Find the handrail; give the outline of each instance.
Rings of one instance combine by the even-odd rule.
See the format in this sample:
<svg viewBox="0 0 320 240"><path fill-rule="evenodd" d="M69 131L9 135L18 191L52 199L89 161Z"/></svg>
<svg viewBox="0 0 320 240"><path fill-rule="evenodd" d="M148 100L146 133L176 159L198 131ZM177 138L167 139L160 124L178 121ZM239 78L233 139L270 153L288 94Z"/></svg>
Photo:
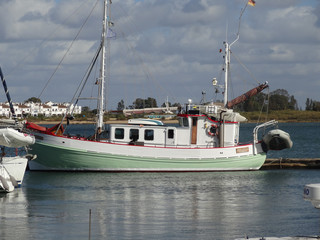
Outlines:
<svg viewBox="0 0 320 240"><path fill-rule="evenodd" d="M275 120L271 120L269 121L264 123L257 126L253 129L253 154L256 155L255 150L256 152L256 143L258 143L258 132L260 128L265 127L273 126L277 124L279 122Z"/></svg>

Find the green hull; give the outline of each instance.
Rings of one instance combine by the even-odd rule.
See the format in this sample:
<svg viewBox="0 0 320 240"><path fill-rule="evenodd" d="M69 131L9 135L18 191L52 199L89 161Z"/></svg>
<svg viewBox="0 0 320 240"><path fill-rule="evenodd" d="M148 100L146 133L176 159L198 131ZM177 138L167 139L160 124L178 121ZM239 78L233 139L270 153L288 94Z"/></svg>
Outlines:
<svg viewBox="0 0 320 240"><path fill-rule="evenodd" d="M229 171L252 170L258 170L262 165L266 158L266 153L260 153L256 155L250 155L238 157L222 158L183 159L171 158L161 158L139 157L110 154L90 152L83 150L66 148L40 143L36 143L32 148L33 153L37 154L37 159L30 162L29 164L30 170L44 170L67 171L111 171L115 172L134 171Z"/></svg>

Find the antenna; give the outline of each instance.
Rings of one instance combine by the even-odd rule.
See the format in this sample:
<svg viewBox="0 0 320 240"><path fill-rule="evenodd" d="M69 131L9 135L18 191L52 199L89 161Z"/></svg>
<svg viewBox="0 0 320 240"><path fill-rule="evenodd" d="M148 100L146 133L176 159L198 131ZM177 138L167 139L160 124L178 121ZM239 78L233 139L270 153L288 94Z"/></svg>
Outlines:
<svg viewBox="0 0 320 240"><path fill-rule="evenodd" d="M241 21L242 16L246 9L248 5L248 3L246 0L246 4L244 8L242 9L241 10L239 18L238 30L236 39L228 46L230 47L236 42L239 40L240 33Z"/></svg>

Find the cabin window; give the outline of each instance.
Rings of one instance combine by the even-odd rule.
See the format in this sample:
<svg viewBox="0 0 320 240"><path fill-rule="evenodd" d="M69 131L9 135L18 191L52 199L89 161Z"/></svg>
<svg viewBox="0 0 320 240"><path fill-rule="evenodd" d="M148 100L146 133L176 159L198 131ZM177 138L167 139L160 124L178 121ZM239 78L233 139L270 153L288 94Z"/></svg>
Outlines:
<svg viewBox="0 0 320 240"><path fill-rule="evenodd" d="M145 131L144 138L146 140L150 140L148 141L154 140L154 130L146 129Z"/></svg>
<svg viewBox="0 0 320 240"><path fill-rule="evenodd" d="M122 128L116 128L115 131L115 139L124 139L124 129Z"/></svg>
<svg viewBox="0 0 320 240"><path fill-rule="evenodd" d="M139 139L139 129L130 129L130 133L129 136L131 140L136 141Z"/></svg>
<svg viewBox="0 0 320 240"><path fill-rule="evenodd" d="M169 129L168 132L168 137L169 139L173 139L174 137L174 130L173 129Z"/></svg>

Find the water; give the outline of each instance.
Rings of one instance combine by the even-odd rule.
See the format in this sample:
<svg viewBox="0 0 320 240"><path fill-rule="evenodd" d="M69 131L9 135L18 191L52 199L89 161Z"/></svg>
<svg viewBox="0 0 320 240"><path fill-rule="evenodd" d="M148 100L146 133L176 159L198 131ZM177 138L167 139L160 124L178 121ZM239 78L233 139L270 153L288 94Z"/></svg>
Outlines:
<svg viewBox="0 0 320 240"><path fill-rule="evenodd" d="M313 208L311 203L303 200L303 188L305 184L320 182L320 175L318 170L271 170L251 172L182 173L71 173L27 172L21 189L8 194L0 194L0 239L89 239L89 212L91 208L91 239L233 239L246 236L250 237L277 236L316 235L320 234L320 211ZM280 127L290 133L295 143L294 152L312 157L318 157L319 141L315 142L310 136L319 137L319 124L293 124L289 123ZM252 127L245 125L241 131L247 128L251 136ZM305 146L311 146L318 149L311 149Z"/></svg>

